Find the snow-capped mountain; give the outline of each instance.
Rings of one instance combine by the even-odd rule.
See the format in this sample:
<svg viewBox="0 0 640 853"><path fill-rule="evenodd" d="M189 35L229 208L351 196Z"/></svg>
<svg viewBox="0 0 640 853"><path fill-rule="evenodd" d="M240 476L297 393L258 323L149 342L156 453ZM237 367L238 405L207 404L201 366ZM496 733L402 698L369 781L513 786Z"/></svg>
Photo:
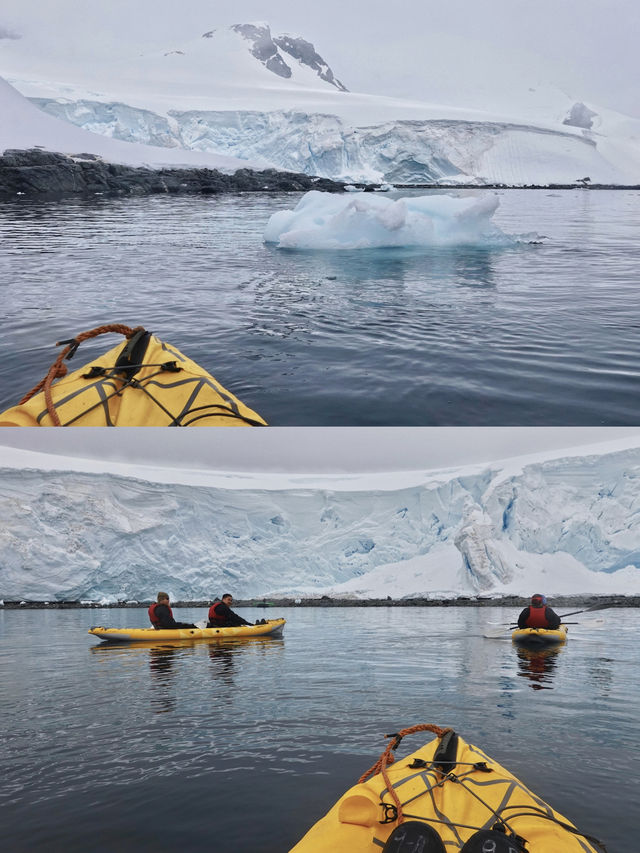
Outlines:
<svg viewBox="0 0 640 853"><path fill-rule="evenodd" d="M282 53L297 61L300 66L309 68L316 73L319 78L331 84L341 91L347 91L346 87L334 75L332 70L316 51L313 44L298 36L284 35L273 37L268 23L259 24L239 24L232 26L231 30L238 33L251 44L250 52L256 58L270 71L281 77L289 79L293 73L291 66ZM204 34L203 38L213 38L215 30Z"/></svg>
<svg viewBox="0 0 640 853"><path fill-rule="evenodd" d="M635 441L614 449L545 453L537 456L447 470L343 476L200 474L133 469L129 475L79 461L44 457L24 451L4 452L5 465L1 470L0 597L7 599L146 600L159 588L168 589L175 598L199 600L231 587L238 598L271 594L373 597L451 597L461 594L530 594L534 587L550 594L640 594L640 445Z"/></svg>
<svg viewBox="0 0 640 853"><path fill-rule="evenodd" d="M45 112L97 134L146 145L173 147L269 163L278 168L342 180L400 183L491 183L522 184L573 183L586 176L594 183L633 184L640 182L640 121L589 103L573 100L561 90L547 85L532 89L500 109L453 106L350 92L312 44L301 36L273 34L267 22L214 28L187 42L158 51L110 62L102 58L89 66L57 68L29 55L28 39L5 40L0 57L0 73Z"/></svg>

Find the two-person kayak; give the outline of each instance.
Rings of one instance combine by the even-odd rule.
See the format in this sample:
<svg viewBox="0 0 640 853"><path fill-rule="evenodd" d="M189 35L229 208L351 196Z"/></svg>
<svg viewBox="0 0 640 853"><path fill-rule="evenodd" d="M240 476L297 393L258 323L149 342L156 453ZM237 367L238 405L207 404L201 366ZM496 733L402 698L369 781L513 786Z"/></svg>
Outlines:
<svg viewBox="0 0 640 853"><path fill-rule="evenodd" d="M282 636L286 619L269 619L257 624L215 628L190 628L168 629L142 628L110 628L98 626L89 629L88 633L102 641L112 643L144 642L149 643L170 641L174 642L200 640L218 640L257 637L278 637Z"/></svg>

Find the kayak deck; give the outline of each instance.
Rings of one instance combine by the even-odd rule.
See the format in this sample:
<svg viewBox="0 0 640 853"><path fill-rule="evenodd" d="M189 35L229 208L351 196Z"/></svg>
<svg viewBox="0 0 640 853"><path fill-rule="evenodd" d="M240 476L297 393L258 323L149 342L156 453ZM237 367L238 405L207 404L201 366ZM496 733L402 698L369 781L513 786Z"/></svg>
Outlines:
<svg viewBox="0 0 640 853"><path fill-rule="evenodd" d="M431 826L440 838L447 853L459 852L477 831L491 832L502 841L473 845L476 839L463 849L522 852L526 847L514 842L517 836L525 840L528 853L601 853L605 850L596 840L581 833L568 820L533 793L514 776L477 747L467 743L453 731L440 729L441 735L417 751L391 764L392 755L387 762L385 779L381 771L384 757L321 818L292 849L291 853L379 853L382 849L397 851L435 850L436 846L404 846L396 833L389 847L385 846L393 832L406 821ZM403 735L428 728L416 726L397 735L395 745L390 743L385 752L393 750Z"/></svg>
<svg viewBox="0 0 640 853"><path fill-rule="evenodd" d="M217 640L268 636L275 637L282 636L286 619L273 619L267 621L263 624L216 628L191 628L169 629L141 628L108 628L100 626L89 628L88 633L104 642L117 643L170 641Z"/></svg>
<svg viewBox="0 0 640 853"><path fill-rule="evenodd" d="M174 347L162 341L141 327L135 329L115 324L79 334L76 338L61 342L67 345L50 369L46 377L15 406L0 414L0 426L147 426L255 426L267 424L262 418L223 386L205 370ZM114 332L125 335L128 340L69 374L63 361L72 357L82 341L107 332Z"/></svg>
<svg viewBox="0 0 640 853"><path fill-rule="evenodd" d="M512 640L514 644L531 648L537 648L558 645L565 643L567 638L567 625L560 625L559 629L527 628L518 628L511 633Z"/></svg>

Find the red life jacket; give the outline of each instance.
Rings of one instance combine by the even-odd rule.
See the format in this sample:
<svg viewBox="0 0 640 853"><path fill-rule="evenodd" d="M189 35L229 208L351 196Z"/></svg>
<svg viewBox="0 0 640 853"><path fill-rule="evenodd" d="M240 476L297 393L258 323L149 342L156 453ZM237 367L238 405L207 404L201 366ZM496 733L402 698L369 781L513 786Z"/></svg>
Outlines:
<svg viewBox="0 0 640 853"><path fill-rule="evenodd" d="M155 612L157 607L159 606L160 602L152 604L148 609L149 618L154 628L161 628L159 620ZM169 611L171 618L173 618L172 610L167 603L165 605Z"/></svg>
<svg viewBox="0 0 640 853"><path fill-rule="evenodd" d="M220 625L223 625L225 621L224 617L218 616L216 611L218 606L224 602L218 601L213 604L210 608L208 614L208 618L210 622L214 622Z"/></svg>
<svg viewBox="0 0 640 853"><path fill-rule="evenodd" d="M546 613L546 606L540 607L535 607L529 606L529 614L526 621L526 627L533 628L549 628L549 622Z"/></svg>

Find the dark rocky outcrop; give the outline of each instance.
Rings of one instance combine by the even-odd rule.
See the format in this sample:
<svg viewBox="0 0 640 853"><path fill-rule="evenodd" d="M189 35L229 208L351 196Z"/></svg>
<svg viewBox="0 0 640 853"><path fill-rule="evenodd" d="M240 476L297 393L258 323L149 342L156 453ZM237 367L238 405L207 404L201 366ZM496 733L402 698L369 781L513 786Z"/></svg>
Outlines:
<svg viewBox="0 0 640 853"><path fill-rule="evenodd" d="M292 74L291 69L281 57L271 35L270 29L267 25L237 24L230 28L237 32L253 44L251 51L252 55L262 63L270 71L284 78L289 78Z"/></svg>
<svg viewBox="0 0 640 853"><path fill-rule="evenodd" d="M572 107L570 111L563 121L564 125L576 127L588 130L592 128L593 124L593 120L598 114L589 108L584 103L577 102Z"/></svg>
<svg viewBox="0 0 640 853"><path fill-rule="evenodd" d="M275 44L288 54L317 73L319 77L334 86L341 91L349 91L342 82L334 76L332 70L321 56L317 53L313 44L300 37L295 37L285 35L273 38Z"/></svg>
<svg viewBox="0 0 640 853"><path fill-rule="evenodd" d="M342 82L335 77L332 70L321 56L317 53L313 44L300 37L285 35L273 37L270 28L267 24L236 24L230 28L252 44L251 53L258 60L270 71L284 78L291 78L292 70L280 53L278 48L312 70L323 80L331 84L341 91L348 91ZM215 31L205 33L202 37L211 37Z"/></svg>
<svg viewBox="0 0 640 853"><path fill-rule="evenodd" d="M0 39L17 40L22 39L22 36L16 32L9 29L3 26L0 26Z"/></svg>
<svg viewBox="0 0 640 853"><path fill-rule="evenodd" d="M159 169L137 168L105 162L92 154L67 155L35 149L25 150L7 150L0 158L0 199L4 200L17 198L52 199L67 197L86 197L95 195L116 196L160 194L213 194L248 192L303 192L313 189L332 192L343 191L344 184L327 179L270 169L262 171L242 169L228 175L213 169Z"/></svg>

